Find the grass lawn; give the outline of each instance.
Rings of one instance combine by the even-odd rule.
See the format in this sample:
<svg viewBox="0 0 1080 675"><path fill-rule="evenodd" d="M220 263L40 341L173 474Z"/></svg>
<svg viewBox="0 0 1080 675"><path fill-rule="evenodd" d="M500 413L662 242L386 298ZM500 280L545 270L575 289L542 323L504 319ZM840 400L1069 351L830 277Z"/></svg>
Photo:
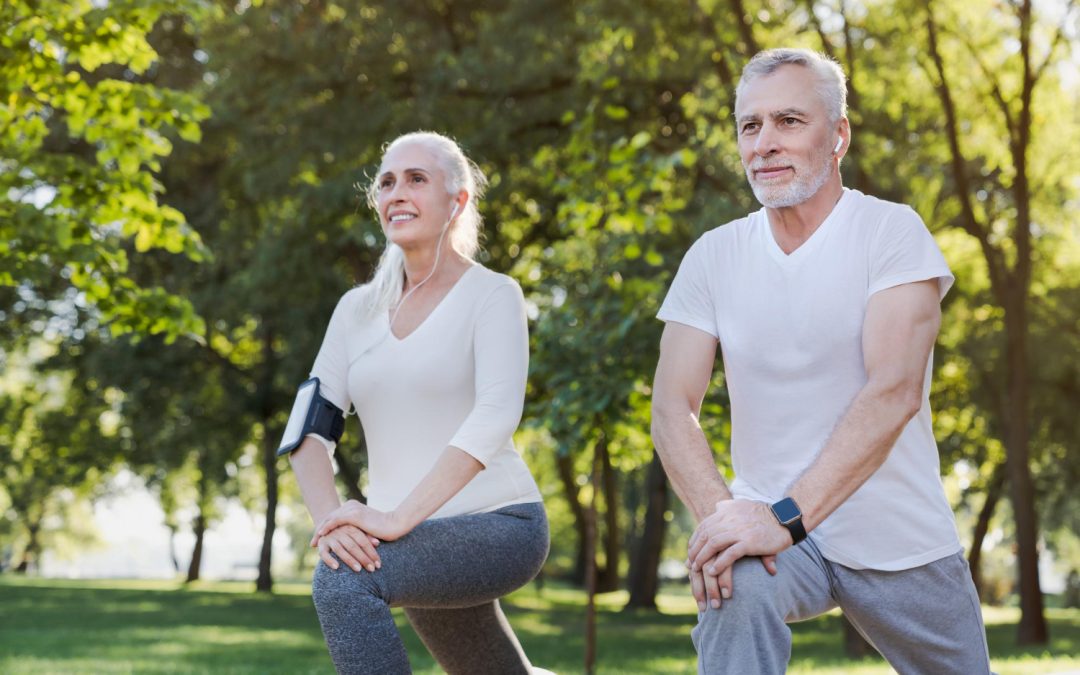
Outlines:
<svg viewBox="0 0 1080 675"><path fill-rule="evenodd" d="M71 581L18 578L0 574L0 673L7 675L58 673L318 673L333 675L306 585L279 584L273 596L251 593L251 584L206 583L185 589L175 582L147 581ZM609 594L600 598L598 669L599 673L695 673L689 633L695 618L692 601L677 589L660 596L662 613L619 613L625 594ZM582 672L584 594L549 584L541 595L530 585L503 604L533 663L563 674ZM1048 609L1052 641L1046 649L1019 649L1012 645L1017 609L985 608L994 668L1000 674L1080 671L1080 610ZM891 670L879 658L855 662L842 658L840 617L833 615L795 625L792 673L887 673ZM441 673L403 619L397 616L416 673Z"/></svg>

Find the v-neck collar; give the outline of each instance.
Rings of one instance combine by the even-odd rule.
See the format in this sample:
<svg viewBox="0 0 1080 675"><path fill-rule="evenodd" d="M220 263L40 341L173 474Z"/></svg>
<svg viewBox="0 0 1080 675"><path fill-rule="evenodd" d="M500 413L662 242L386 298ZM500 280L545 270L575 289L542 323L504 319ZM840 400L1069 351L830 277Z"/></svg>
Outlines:
<svg viewBox="0 0 1080 675"><path fill-rule="evenodd" d="M424 327L429 321L440 309L455 293L474 269L482 266L478 264L474 264L467 269L454 283L446 293L417 326L404 336L399 337L393 332L388 315L384 314L383 319L387 326L387 331L391 339L396 343L402 343L406 341Z"/></svg>
<svg viewBox="0 0 1080 675"><path fill-rule="evenodd" d="M815 250L821 246L821 242L827 237L827 232L841 216L851 201L851 190L844 188L842 195L825 219L806 240L789 254L784 252L778 243L772 229L767 209L762 208L760 212L762 224L761 235L765 240L765 245L771 256L781 265L793 265L810 255Z"/></svg>

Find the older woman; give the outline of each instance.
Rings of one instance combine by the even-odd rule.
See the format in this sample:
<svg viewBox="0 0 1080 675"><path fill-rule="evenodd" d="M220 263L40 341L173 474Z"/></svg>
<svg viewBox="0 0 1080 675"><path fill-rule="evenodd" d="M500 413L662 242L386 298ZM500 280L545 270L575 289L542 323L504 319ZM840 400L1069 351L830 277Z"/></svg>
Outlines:
<svg viewBox="0 0 1080 675"><path fill-rule="evenodd" d="M322 558L314 574L313 598L330 652L339 673L410 673L407 656L391 616L391 607L401 607L429 650L448 673L530 673L531 666L499 606L498 598L530 581L539 572L548 552L548 526L539 490L511 440L522 413L528 362L528 338L523 296L517 283L474 262L481 219L476 206L486 179L453 141L435 133L409 133L388 145L368 194L388 241L372 282L345 293L334 312L311 374L319 378L322 396L343 411L354 405L367 440L370 485L368 505L338 501L329 455L335 444L319 435L309 435L290 457L304 500L317 527L313 542Z"/></svg>

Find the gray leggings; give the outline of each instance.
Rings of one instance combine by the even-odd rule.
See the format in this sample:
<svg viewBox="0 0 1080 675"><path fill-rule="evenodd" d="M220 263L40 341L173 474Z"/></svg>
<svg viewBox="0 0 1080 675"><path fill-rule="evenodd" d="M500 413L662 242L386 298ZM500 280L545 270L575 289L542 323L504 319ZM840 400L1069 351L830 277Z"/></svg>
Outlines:
<svg viewBox="0 0 1080 675"><path fill-rule="evenodd" d="M499 605L498 598L526 584L540 571L549 550L548 524L542 503L510 505L492 512L428 520L397 541L382 543L378 548L382 568L372 573L354 571L342 564L336 571L319 562L313 579L313 598L331 656L339 673L397 675L411 672L406 652L391 615L390 607L404 607L408 620L446 673L504 674L529 673L530 664Z"/></svg>

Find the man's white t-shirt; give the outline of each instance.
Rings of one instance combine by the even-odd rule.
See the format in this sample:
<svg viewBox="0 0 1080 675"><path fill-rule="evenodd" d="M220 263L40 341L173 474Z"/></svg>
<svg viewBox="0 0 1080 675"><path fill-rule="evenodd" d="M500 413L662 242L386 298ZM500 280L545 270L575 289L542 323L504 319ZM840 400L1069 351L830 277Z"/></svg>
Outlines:
<svg viewBox="0 0 1080 675"><path fill-rule="evenodd" d="M942 298L954 281L941 252L919 216L910 208L847 189L831 213L806 242L788 256L775 241L764 209L706 233L688 250L657 317L703 330L719 340L731 404L731 459L735 475L731 490L736 498L778 502L816 456L866 380L861 340L867 302L874 293L902 284L937 278ZM846 501L810 534L827 559L855 569L901 570L923 565L961 550L953 516L943 490L929 404L931 359L927 362L922 407L905 427L884 464Z"/></svg>
<svg viewBox="0 0 1080 675"><path fill-rule="evenodd" d="M454 446L478 459L485 468L431 517L435 518L495 510L508 505L543 501L534 479L511 439L522 415L528 367L527 318L521 289L513 279L476 265L467 270L415 331L400 339L390 333L388 316L366 317L359 310L364 288L353 289L342 297L333 315L310 375L320 378L320 394L344 411L354 405L363 427L368 451L368 505L387 512L397 507L427 474L447 447Z"/></svg>

